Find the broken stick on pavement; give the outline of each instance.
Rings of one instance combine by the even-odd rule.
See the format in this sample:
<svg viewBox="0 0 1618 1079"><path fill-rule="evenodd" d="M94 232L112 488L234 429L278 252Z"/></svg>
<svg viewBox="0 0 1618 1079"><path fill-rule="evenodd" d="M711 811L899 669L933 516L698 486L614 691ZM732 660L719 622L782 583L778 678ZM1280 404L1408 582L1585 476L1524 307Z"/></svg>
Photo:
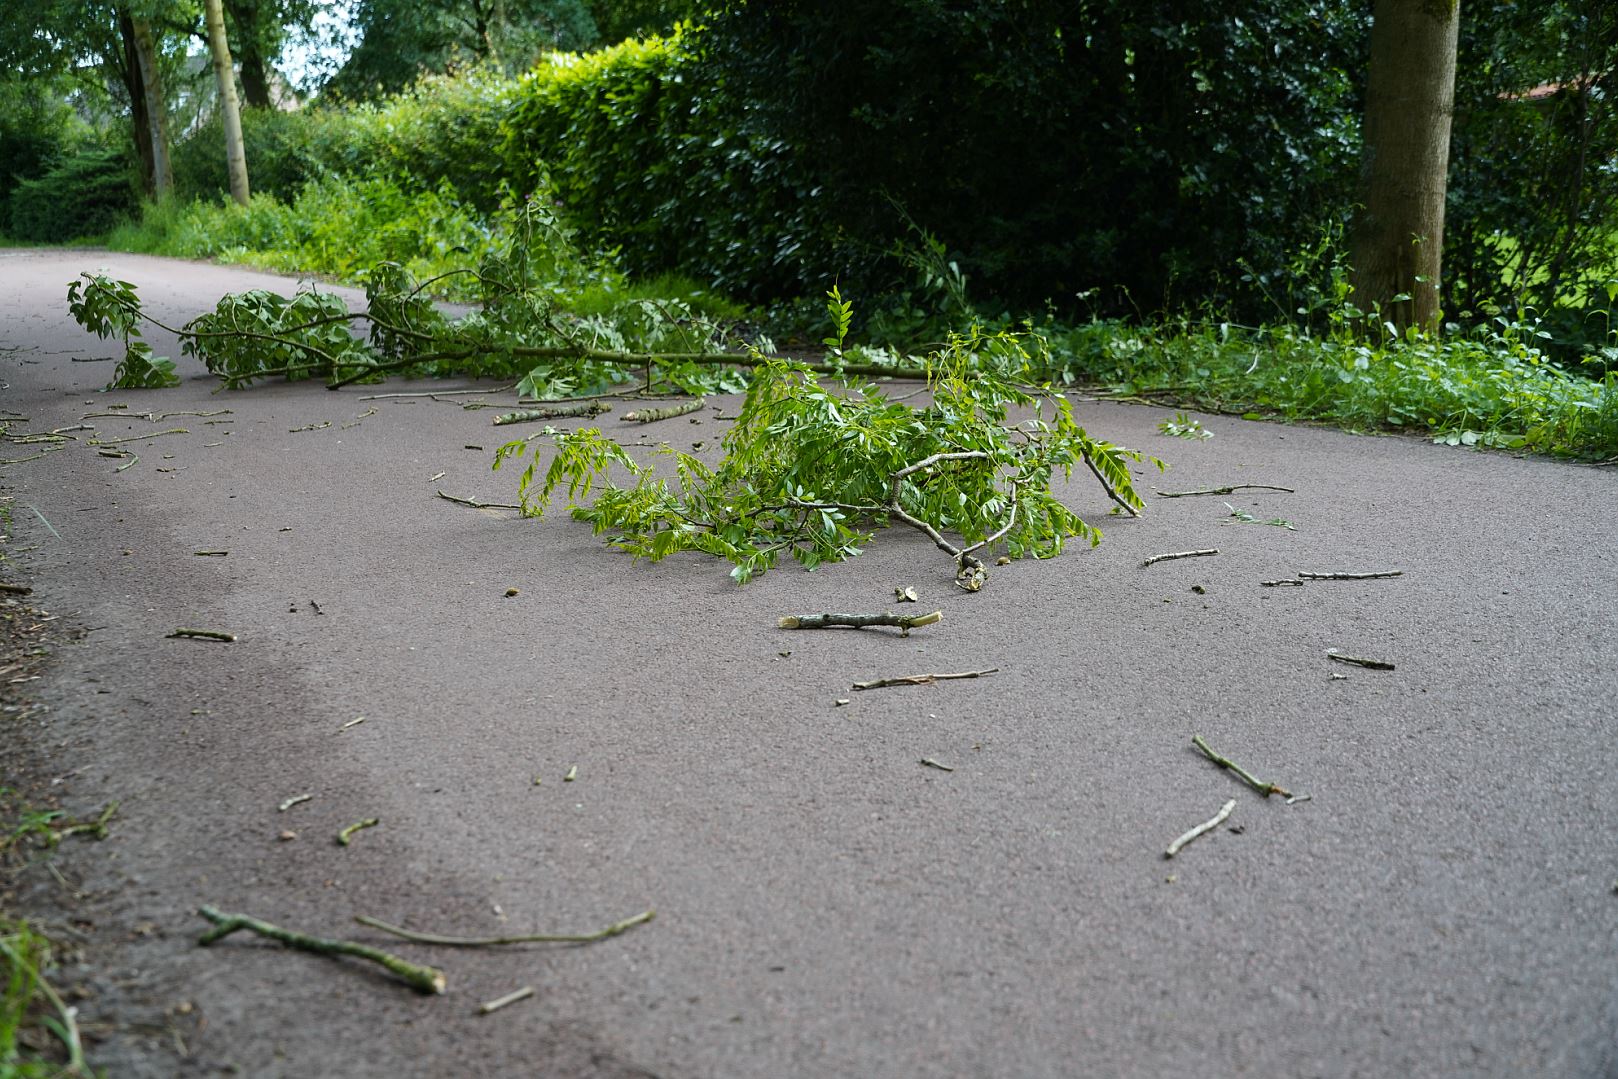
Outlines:
<svg viewBox="0 0 1618 1079"><path fill-rule="evenodd" d="M200 946L208 946L237 931L246 930L279 942L291 948L329 956L347 955L377 963L405 981L419 992L430 994L440 994L446 991L447 979L443 972L435 968L414 964L392 954L353 942L316 937L292 931L245 915L224 913L210 906L202 906L197 913L215 926L197 940Z"/></svg>

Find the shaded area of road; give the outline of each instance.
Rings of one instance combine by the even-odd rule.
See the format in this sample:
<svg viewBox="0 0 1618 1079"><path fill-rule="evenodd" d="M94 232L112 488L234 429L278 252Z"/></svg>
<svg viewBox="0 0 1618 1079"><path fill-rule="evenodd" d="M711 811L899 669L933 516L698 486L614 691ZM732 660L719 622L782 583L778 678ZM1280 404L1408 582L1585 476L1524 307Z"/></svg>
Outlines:
<svg viewBox="0 0 1618 1079"><path fill-rule="evenodd" d="M447 503L434 491L511 502L516 476L488 469L504 431L452 401L368 396L419 387L270 386L224 395L188 360L180 390L103 393L109 349L70 324L65 282L101 264L137 283L157 316L179 321L266 277L217 267L95 252L27 252L0 256L0 404L38 431L91 422L104 440L180 425L188 432L136 442L132 468L82 443L0 471L2 491L52 524L13 514L25 553L5 567L84 637L64 644L36 694L51 707L7 734L44 755L71 805L123 804L110 840L58 858L77 895L42 874L33 899L91 939L83 1015L108 1033L94 1055L119 1075L206 1075L232 1063L251 1075L560 1074L625 1075L1609 1075L1617 1068L1618 765L1613 471L1212 416L1198 443L1157 434L1164 410L1086 402L1077 411L1091 432L1163 456L1173 469L1142 484L1168 490L1258 482L1295 489L1151 501L1140 521L1108 519L1105 495L1077 479L1063 497L1108 532L1100 548L1002 567L978 596L954 589L948 561L917 535L885 534L858 560L809 574L787 567L738 590L719 564L688 557L635 565L562 515L536 522ZM356 913L463 936L594 928L655 906L657 921L599 945L452 952L399 943L396 950L449 971L449 995L421 998L372 969L237 938L199 950L203 902L312 932L386 942L350 921ZM894 586L911 586L946 619L913 633L780 631L781 614L891 608ZM1264 800L1195 753L1191 735L1311 801ZM853 680L988 667L994 677L855 693ZM712 445L722 425L711 413L636 434ZM1163 847L1233 797L1231 820L1168 863ZM1263 587L1298 571L1385 570L1402 578ZM525 984L536 997L481 1018L476 1005ZM231 631L234 645L164 637L179 625ZM118 403L132 413L231 410L227 416L85 417ZM1384 672L1331 663L1332 648L1395 663ZM1147 555L1209 547L1220 555L1140 566ZM372 816L382 823L337 846L339 828ZM1223 503L1294 527L1238 523Z"/></svg>

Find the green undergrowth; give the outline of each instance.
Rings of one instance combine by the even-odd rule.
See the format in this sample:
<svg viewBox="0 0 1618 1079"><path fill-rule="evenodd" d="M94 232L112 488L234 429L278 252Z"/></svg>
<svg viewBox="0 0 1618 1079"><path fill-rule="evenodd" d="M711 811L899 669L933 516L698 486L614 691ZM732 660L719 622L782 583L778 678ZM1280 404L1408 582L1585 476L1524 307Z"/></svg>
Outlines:
<svg viewBox="0 0 1618 1079"><path fill-rule="evenodd" d="M1366 340L1345 330L1320 335L1292 326L1241 327L1230 324L1179 321L1144 327L1101 321L1076 326L1042 325L1051 350L1054 379L1067 382L1103 383L1114 397L1138 396L1254 418L1323 422L1353 430L1415 430L1450 445L1473 445L1591 459L1618 456L1618 371L1595 380L1567 372L1546 358L1536 329L1499 320L1491 325L1438 338L1413 333Z"/></svg>

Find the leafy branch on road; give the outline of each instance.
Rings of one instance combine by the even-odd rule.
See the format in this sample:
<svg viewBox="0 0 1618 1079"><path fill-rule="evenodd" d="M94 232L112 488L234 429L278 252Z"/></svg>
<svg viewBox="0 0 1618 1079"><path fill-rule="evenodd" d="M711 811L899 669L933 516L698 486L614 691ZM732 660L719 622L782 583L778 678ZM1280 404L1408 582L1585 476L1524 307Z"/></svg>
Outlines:
<svg viewBox="0 0 1618 1079"><path fill-rule="evenodd" d="M954 337L926 362L931 404L921 408L887 398L881 388L858 380L828 388L811 365L761 356L744 403L722 444L727 454L717 467L664 445L651 463L640 463L596 427L556 434L549 445L512 441L499 449L494 467L529 456L518 490L525 515L542 516L556 492L566 489L568 509L614 546L654 562L679 551L697 551L728 560L739 583L767 570L786 552L808 569L858 555L879 529L897 521L923 533L955 561L957 584L975 592L988 576L980 551L1003 543L1010 557L1055 557L1071 537L1098 543L1101 533L1061 503L1050 487L1056 472L1069 478L1081 464L1093 474L1109 498L1134 514L1143 506L1127 466L1143 455L1090 437L1075 421L1069 401L1057 394L1025 387L1030 357L1019 334L974 332ZM844 321L827 342L832 356L840 355ZM1032 418L1010 423L1009 411L1031 410ZM835 289L829 294L834 315L845 305ZM629 474L624 486L611 479L614 470ZM660 473L659 462L672 467L672 481Z"/></svg>

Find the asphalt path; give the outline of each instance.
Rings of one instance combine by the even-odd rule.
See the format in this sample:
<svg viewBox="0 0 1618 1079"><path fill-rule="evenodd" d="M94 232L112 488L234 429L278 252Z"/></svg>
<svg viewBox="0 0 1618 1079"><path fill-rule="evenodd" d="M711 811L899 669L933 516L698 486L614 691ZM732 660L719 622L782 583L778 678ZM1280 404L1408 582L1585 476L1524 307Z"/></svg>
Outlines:
<svg viewBox="0 0 1618 1079"><path fill-rule="evenodd" d="M29 418L10 433L94 424L58 453L0 468L14 537L1 573L56 616L61 645L3 740L79 815L121 803L107 841L66 844L26 898L41 916L74 926L85 960L67 972L97 1060L117 1076L495 1076L1618 1076L1618 560L1615 470L1205 415L1206 441L1160 435L1165 409L1083 401L1076 411L1091 433L1162 456L1172 468L1140 475L1147 490L1264 483L1295 489L1150 501L1140 520L1118 519L1086 476L1061 495L1107 533L1100 547L999 568L979 595L955 589L949 561L918 534L883 534L855 561L809 573L788 565L738 589L721 564L693 556L636 564L560 513L536 521L450 503L434 492L511 503L517 475L489 468L506 430L453 400L370 396L438 387L399 383L331 392L308 382L225 393L190 359L178 390L103 393L115 346L84 334L66 314L66 282L96 267L135 282L154 316L181 322L232 290L294 283L236 269L94 251L0 252L0 407ZM447 971L448 994L421 997L375 967L287 950L244 933L200 949L202 903L317 934L363 940ZM654 907L655 921L596 944L449 949L396 941L351 923L356 914L457 936L589 931ZM779 630L782 614L888 610L902 585L945 620L912 633ZM724 423L712 412L628 432L710 454ZM1191 736L1308 800L1264 799L1194 750ZM985 678L857 692L856 679L993 668ZM1297 572L1396 570L1399 578L1263 587ZM1234 815L1170 861L1164 847L1230 799ZM101 456L88 441L184 430L128 443L139 462ZM235 633L233 644L165 637L181 625ZM483 1017L478 1005L529 984L535 996ZM1330 662L1329 648L1394 663L1380 671ZM1200 548L1220 554L1141 566L1149 555ZM381 821L339 847L337 831L367 817ZM1225 505L1292 526L1239 523Z"/></svg>

